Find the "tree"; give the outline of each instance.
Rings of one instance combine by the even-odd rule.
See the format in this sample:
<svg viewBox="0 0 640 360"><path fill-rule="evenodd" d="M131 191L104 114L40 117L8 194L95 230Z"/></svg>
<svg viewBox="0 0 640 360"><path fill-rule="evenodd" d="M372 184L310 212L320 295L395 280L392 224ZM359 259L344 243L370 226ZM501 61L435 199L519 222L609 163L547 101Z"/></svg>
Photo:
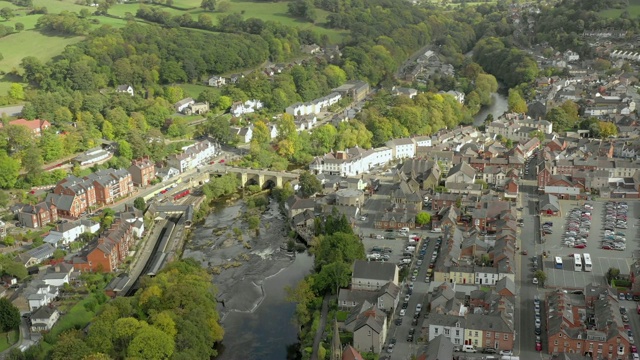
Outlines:
<svg viewBox="0 0 640 360"><path fill-rule="evenodd" d="M0 188L6 189L13 188L18 178L20 170L20 164L17 160L13 158L8 156L4 151L0 151Z"/></svg>
<svg viewBox="0 0 640 360"><path fill-rule="evenodd" d="M260 217L256 216L250 216L247 220L249 229L252 230L256 230L259 228L260 224Z"/></svg>
<svg viewBox="0 0 640 360"><path fill-rule="evenodd" d="M18 32L23 31L25 27L23 23L19 22L16 22L14 26L16 31Z"/></svg>
<svg viewBox="0 0 640 360"><path fill-rule="evenodd" d="M20 312L16 306L14 306L8 298L2 297L4 298L0 298L0 327L4 333L5 332L16 329L19 327L21 321Z"/></svg>
<svg viewBox="0 0 640 360"><path fill-rule="evenodd" d="M82 339L83 337L79 330L68 330L59 336L53 348L50 359L55 360L81 360L86 356L90 356L91 351L86 343Z"/></svg>
<svg viewBox="0 0 640 360"><path fill-rule="evenodd" d="M609 268L605 276L606 276L607 281L610 285L612 282L612 281L617 279L620 274L620 270L617 268L612 268L614 267L610 268Z"/></svg>
<svg viewBox="0 0 640 360"><path fill-rule="evenodd" d="M542 131L538 130L534 130L536 131L533 131L529 134L530 138L538 138L541 144L543 143L545 139L545 135Z"/></svg>
<svg viewBox="0 0 640 360"><path fill-rule="evenodd" d="M510 89L508 97L508 105L509 111L521 114L525 114L527 111L527 106L526 102L519 91L515 89Z"/></svg>
<svg viewBox="0 0 640 360"><path fill-rule="evenodd" d="M200 7L206 11L212 12L215 11L216 5L216 0L202 0Z"/></svg>
<svg viewBox="0 0 640 360"><path fill-rule="evenodd" d="M0 9L0 17L5 18L3 19L8 20L15 16L15 15L12 8L7 7L3 7L5 8Z"/></svg>
<svg viewBox="0 0 640 360"><path fill-rule="evenodd" d="M22 152L22 166L26 173L26 178L28 181L32 181L38 178L43 171L42 167L44 163L41 153L41 150L34 144Z"/></svg>
<svg viewBox="0 0 640 360"><path fill-rule="evenodd" d="M203 131L212 138L219 142L221 144L229 144L234 140L231 134L230 129L230 122L228 116L219 116L209 115L207 121L203 125Z"/></svg>
<svg viewBox="0 0 640 360"><path fill-rule="evenodd" d="M125 140L119 140L118 143L118 154L123 158L129 161L131 161L133 157L133 152L130 144Z"/></svg>
<svg viewBox="0 0 640 360"><path fill-rule="evenodd" d="M322 183L318 180L316 176L307 171L306 171L301 174L299 178L300 192L303 197L307 198L313 195L322 191Z"/></svg>
<svg viewBox="0 0 640 360"><path fill-rule="evenodd" d="M172 337L159 329L151 326L147 326L141 328L131 342L127 349L127 353L129 357L139 359L169 359L173 353L175 348L175 342Z"/></svg>
<svg viewBox="0 0 640 360"><path fill-rule="evenodd" d="M133 205L134 205L135 208L140 210L143 211L146 207L146 203L143 197L137 197L134 201Z"/></svg>
<svg viewBox="0 0 640 360"><path fill-rule="evenodd" d="M427 212L421 211L423 212L419 212L416 216L416 220L415 220L417 224L423 226L431 222L431 217L429 213Z"/></svg>
<svg viewBox="0 0 640 360"><path fill-rule="evenodd" d="M64 250L60 249L55 249L53 253L52 258L56 260L62 259L65 257L66 253Z"/></svg>
<svg viewBox="0 0 640 360"><path fill-rule="evenodd" d="M594 59L593 67L595 70L600 71L605 71L610 69L612 65L610 60L603 59L599 58L595 60Z"/></svg>
<svg viewBox="0 0 640 360"><path fill-rule="evenodd" d="M599 131L601 139L602 138L606 138L616 136L618 132L615 124L611 122L600 121L598 124Z"/></svg>
<svg viewBox="0 0 640 360"><path fill-rule="evenodd" d="M177 86L169 86L165 88L165 97L169 103L175 103L183 99L184 97L184 91L181 87Z"/></svg>
<svg viewBox="0 0 640 360"><path fill-rule="evenodd" d="M323 294L327 293L331 294L336 294L339 288L347 287L349 285L351 274L351 266L341 261L337 261L323 266L322 267L319 273L314 276L314 288L317 294Z"/></svg>
<svg viewBox="0 0 640 360"><path fill-rule="evenodd" d="M547 115L547 120L553 123L555 130L560 131L566 130L571 128L573 124L572 124L571 120L566 112L561 107L557 107L550 110Z"/></svg>
<svg viewBox="0 0 640 360"><path fill-rule="evenodd" d="M534 277L538 279L539 283L543 286L547 278L547 276L545 272L541 270L538 270L533 273Z"/></svg>

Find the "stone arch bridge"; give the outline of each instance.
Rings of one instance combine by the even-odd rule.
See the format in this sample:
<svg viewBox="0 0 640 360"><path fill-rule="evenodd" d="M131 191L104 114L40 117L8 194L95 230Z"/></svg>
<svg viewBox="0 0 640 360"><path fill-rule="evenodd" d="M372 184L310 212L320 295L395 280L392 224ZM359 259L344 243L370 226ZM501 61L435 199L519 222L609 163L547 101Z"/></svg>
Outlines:
<svg viewBox="0 0 640 360"><path fill-rule="evenodd" d="M255 184L263 188L267 187L271 182L273 186L282 187L285 181L291 181L299 178L299 174L294 172L265 170L245 168L234 167L226 165L224 169L216 169L214 173L218 174L237 173L243 187L254 184Z"/></svg>

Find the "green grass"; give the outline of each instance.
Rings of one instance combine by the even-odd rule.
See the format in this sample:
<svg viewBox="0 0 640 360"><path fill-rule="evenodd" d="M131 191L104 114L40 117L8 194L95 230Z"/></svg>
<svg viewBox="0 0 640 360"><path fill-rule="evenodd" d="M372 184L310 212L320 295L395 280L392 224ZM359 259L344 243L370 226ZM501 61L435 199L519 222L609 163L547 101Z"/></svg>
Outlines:
<svg viewBox="0 0 640 360"><path fill-rule="evenodd" d="M629 4L626 9L610 9L604 10L600 12L600 16L607 18L619 18L622 13L627 10L632 18L640 16L640 0L629 0Z"/></svg>
<svg viewBox="0 0 640 360"><path fill-rule="evenodd" d="M60 54L64 48L68 45L76 43L83 39L81 36L69 37L48 36L33 30L8 35L0 40L0 52L5 57L0 63L0 70L8 72L14 68L18 68L22 59L27 56L33 56L43 61L48 61L53 57Z"/></svg>
<svg viewBox="0 0 640 360"><path fill-rule="evenodd" d="M18 332L15 330L12 331L0 333L0 352L4 351L17 342L19 338Z"/></svg>
<svg viewBox="0 0 640 360"><path fill-rule="evenodd" d="M201 92L207 89L209 89L219 93L220 89L203 85L195 84L183 84L179 85L183 90L186 96L196 99Z"/></svg>
<svg viewBox="0 0 640 360"><path fill-rule="evenodd" d="M56 338L60 333L73 328L83 329L93 318L95 313L87 310L84 305L94 299L92 295L79 302L74 306L64 315L62 315L59 321L55 325L51 331L51 334Z"/></svg>
<svg viewBox="0 0 640 360"><path fill-rule="evenodd" d="M337 321L342 322L344 322L347 318L349 314L349 312L345 311L337 311L336 313L336 317Z"/></svg>

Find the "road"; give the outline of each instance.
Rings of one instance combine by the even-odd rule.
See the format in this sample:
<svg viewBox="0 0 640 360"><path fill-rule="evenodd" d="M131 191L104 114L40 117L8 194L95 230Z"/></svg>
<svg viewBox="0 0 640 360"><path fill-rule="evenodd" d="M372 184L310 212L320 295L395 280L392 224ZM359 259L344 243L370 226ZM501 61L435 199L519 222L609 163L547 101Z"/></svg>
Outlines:
<svg viewBox="0 0 640 360"><path fill-rule="evenodd" d="M535 336L533 323L535 318L533 303L536 295L543 299L544 291L532 283L533 273L532 260L534 255L540 254L542 248L539 235L540 219L537 215L537 187L524 185L520 189L520 200L523 208L521 216L524 220L522 230L518 241L520 249L527 251L529 255L523 256L520 251L517 256L520 260L516 276L516 310L517 314L515 323L516 329L516 339L514 353L522 359L531 359L540 358L541 354L535 351ZM542 333L545 333L546 322L542 321ZM547 348L543 338L543 349ZM537 263L542 264L539 258Z"/></svg>
<svg viewBox="0 0 640 360"><path fill-rule="evenodd" d="M16 116L20 115L24 107L24 105L14 105L16 106L0 107L0 115L5 114L8 116Z"/></svg>

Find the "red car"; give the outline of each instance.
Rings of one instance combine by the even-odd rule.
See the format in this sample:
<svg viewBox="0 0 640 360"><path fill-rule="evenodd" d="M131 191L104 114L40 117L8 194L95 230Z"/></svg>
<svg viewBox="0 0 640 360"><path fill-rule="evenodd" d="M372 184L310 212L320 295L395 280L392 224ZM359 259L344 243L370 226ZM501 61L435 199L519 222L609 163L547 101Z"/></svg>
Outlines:
<svg viewBox="0 0 640 360"><path fill-rule="evenodd" d="M608 245L603 245L601 248L605 250L612 250L612 247Z"/></svg>
<svg viewBox="0 0 640 360"><path fill-rule="evenodd" d="M631 326L627 323L628 324L624 324L624 329L627 330L631 330Z"/></svg>
<svg viewBox="0 0 640 360"><path fill-rule="evenodd" d="M583 249L587 247L587 245L585 244L578 244L574 246L574 248L581 249Z"/></svg>
<svg viewBox="0 0 640 360"><path fill-rule="evenodd" d="M223 163L226 161L223 159L219 161L219 163Z"/></svg>
<svg viewBox="0 0 640 360"><path fill-rule="evenodd" d="M540 342L536 342L535 349L537 351L542 351L542 344Z"/></svg>
<svg viewBox="0 0 640 360"><path fill-rule="evenodd" d="M637 347L635 345L631 345L630 348L631 353L637 353L638 351L637 352Z"/></svg>

